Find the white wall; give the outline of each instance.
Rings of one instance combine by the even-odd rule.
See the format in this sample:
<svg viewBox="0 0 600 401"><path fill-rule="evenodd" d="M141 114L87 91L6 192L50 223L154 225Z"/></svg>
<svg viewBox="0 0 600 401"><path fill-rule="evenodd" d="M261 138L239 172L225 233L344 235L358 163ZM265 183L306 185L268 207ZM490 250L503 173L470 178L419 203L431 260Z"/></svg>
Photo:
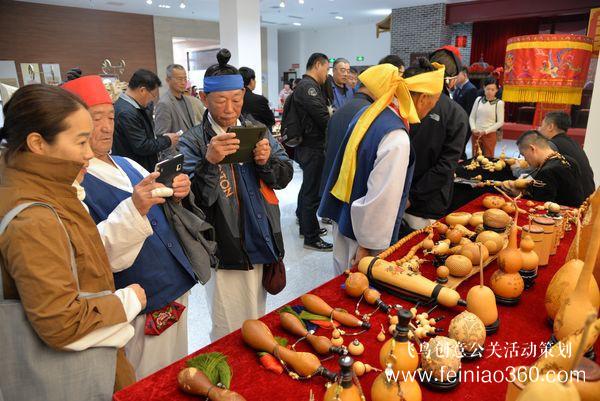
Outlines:
<svg viewBox="0 0 600 401"><path fill-rule="evenodd" d="M348 59L351 65L373 65L390 52L390 33L382 33L378 39L375 35L375 24L368 24L364 25L344 26L332 28L324 28L316 30L307 30L279 32L278 42L279 54L279 74L289 70L292 64L300 64L299 75L305 72L305 66L309 56L315 52L323 52L330 58L344 57ZM356 56L365 56L364 61L356 62Z"/></svg>
<svg viewBox="0 0 600 401"><path fill-rule="evenodd" d="M206 39L219 40L219 25L217 22L194 20L177 18L153 16L154 26L154 32L157 67L157 74L164 83L166 76L166 68L169 64L174 63L173 46L172 37L178 37L198 39ZM161 89L161 93L167 89L165 84Z"/></svg>

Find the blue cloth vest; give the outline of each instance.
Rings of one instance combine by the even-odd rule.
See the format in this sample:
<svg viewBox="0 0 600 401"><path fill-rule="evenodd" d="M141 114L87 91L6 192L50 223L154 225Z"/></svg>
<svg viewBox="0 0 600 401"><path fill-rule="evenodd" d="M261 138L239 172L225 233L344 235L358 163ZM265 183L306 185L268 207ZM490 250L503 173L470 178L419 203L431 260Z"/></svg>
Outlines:
<svg viewBox="0 0 600 401"><path fill-rule="evenodd" d="M147 298L147 308L141 313L146 313L162 308L182 295L195 285L196 281L191 265L180 244L176 234L169 224L160 206L154 205L146 216L151 223L154 233L146 239L139 253L132 266L114 274L115 288L123 288L131 284L137 283L144 288ZM89 207L90 214L97 224L107 219L111 212L124 200L131 197L131 193L119 189L97 178L91 174L86 174L82 185L86 191L85 204ZM134 187L144 178L126 159L117 156L112 156L113 161L120 166L127 175Z"/></svg>
<svg viewBox="0 0 600 401"><path fill-rule="evenodd" d="M356 200L366 195L368 179L377 157L377 151L382 140L389 132L400 129L407 130L401 119L387 107L372 123L358 148L357 157L357 166L349 203L342 202L330 193L337 180L347 143L357 121L369 106L366 106L356 114L349 126L341 147L338 152L323 195L318 212L319 216L329 218L337 223L340 231L345 237L356 240L351 221L351 204ZM415 162L415 156L411 145L408 167L404 184L403 193L399 209L396 215L389 218L395 218L395 224L390 244L397 242L400 228L410 189Z"/></svg>

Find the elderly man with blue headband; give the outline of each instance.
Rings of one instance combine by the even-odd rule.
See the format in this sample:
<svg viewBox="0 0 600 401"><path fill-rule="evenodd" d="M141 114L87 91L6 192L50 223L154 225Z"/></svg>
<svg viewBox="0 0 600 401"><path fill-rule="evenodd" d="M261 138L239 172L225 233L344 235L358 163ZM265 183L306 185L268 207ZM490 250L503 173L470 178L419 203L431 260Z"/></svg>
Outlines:
<svg viewBox="0 0 600 401"><path fill-rule="evenodd" d="M244 320L260 318L266 311L266 291L263 285L263 273L267 279L273 269L282 269L284 250L278 202L274 189L284 189L293 177L293 166L285 151L267 130L267 136L258 142L254 149L254 161L244 163L221 163L225 157L238 151L240 142L235 133L227 132L230 127L254 125L258 124L250 115L241 115L245 88L242 77L236 68L227 64L231 56L228 50L222 48L217 55L218 64L209 67L204 76L204 89L201 97L207 109L202 123L183 134L180 143L180 151L185 157L184 170L191 175L193 192L198 206L203 209L209 222L215 227L218 247L219 265L206 285L207 294L212 320L211 341L215 340L241 327Z"/></svg>

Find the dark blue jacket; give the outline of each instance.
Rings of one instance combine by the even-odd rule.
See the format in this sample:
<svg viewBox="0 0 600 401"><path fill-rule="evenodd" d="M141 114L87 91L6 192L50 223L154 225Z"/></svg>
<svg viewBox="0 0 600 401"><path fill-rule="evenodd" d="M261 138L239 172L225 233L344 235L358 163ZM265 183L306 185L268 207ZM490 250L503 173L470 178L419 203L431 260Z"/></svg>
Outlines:
<svg viewBox="0 0 600 401"><path fill-rule="evenodd" d="M322 194L335 160L336 156L344 141L344 138L352 120L357 113L364 107L373 103L373 99L362 93L356 93L352 99L348 101L338 110L332 116L327 127L326 144L326 155L321 182L320 194Z"/></svg>
<svg viewBox="0 0 600 401"><path fill-rule="evenodd" d="M176 234L169 224L160 206L154 205L147 215L154 233L146 239L139 253L132 266L114 274L115 288L123 288L131 284L137 283L145 290L147 298L147 305L144 313L162 308L182 295L195 285L196 278L191 265L180 244ZM82 185L86 191L85 204L89 207L90 214L97 224L107 219L110 214L123 200L131 197L131 193L126 192L103 181L90 174L86 174ZM120 157L113 157L114 161L122 168L129 178L133 186L137 185L144 177L126 160Z"/></svg>
<svg viewBox="0 0 600 401"><path fill-rule="evenodd" d="M337 156L326 186L318 212L319 216L329 218L337 223L340 231L345 237L356 240L352 225L351 214L351 204L356 200L366 195L368 188L367 183L377 157L377 152L380 143L385 136L392 131L400 129L407 130L401 119L389 108L384 110L371 125L359 146L357 156L357 166L349 203L342 202L330 193L337 180L343 159L343 154L352 130L358 119L366 109L365 106L355 117L349 127L342 146ZM395 221L394 231L390 240L390 245L397 242L400 226L408 198L415 162L415 157L411 146L410 157L404 185L403 194L399 209L395 216L390 215Z"/></svg>
<svg viewBox="0 0 600 401"><path fill-rule="evenodd" d="M467 114L469 117L475 101L477 97L477 89L474 84L469 81L460 89L457 87L455 90L453 99L459 104Z"/></svg>

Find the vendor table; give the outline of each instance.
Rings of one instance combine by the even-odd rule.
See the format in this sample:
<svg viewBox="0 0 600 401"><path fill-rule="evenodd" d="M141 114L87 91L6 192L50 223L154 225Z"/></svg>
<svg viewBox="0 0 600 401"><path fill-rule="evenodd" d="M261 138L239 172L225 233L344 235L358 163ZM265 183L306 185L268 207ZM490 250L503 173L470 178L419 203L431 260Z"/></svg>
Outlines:
<svg viewBox="0 0 600 401"><path fill-rule="evenodd" d="M556 255L552 256L548 265L540 269L535 286L524 292L518 305L510 307L498 305L500 323L499 331L486 339L484 356L478 360L462 363L462 371L479 372L481 381L463 382L453 391L446 393L435 393L422 386L423 400L428 401L443 400L504 401L507 385L501 376L508 377L509 366L531 365L540 355L551 334L551 328L547 322L544 304L545 291L555 271L561 267L574 236L574 229L566 233ZM264 401L289 400L308 401L311 389L317 400L322 400L326 382L324 378L317 377L304 381L295 381L285 374L278 375L261 367L256 352L245 345L238 330L198 351L187 358L206 352L220 352L228 356L228 361L233 371L232 388L250 401ZM198 399L181 392L177 387L176 376L185 365L185 358L114 394L113 401L191 400ZM340 287L345 282L345 276L339 276L310 292L325 299L332 306L354 311L356 299L349 298ZM386 322L386 316L378 311L371 318L372 328L358 337L365 346L366 352L357 359L379 368L378 356L381 345L376 339L381 324ZM275 310L261 319L275 335L288 338L291 344L296 340L281 329L278 315ZM437 325L445 329L444 336L452 318L465 309L460 307L449 309L440 306L430 315L434 317L447 316ZM367 399L370 400L370 388L377 373L367 373L360 380ZM469 289L478 283L478 274L460 285L458 290L464 300ZM407 243L388 259L394 260L406 253L408 249L422 238L418 236ZM483 210L480 196L460 209L469 212ZM413 305L383 292L382 299L389 304L397 303L409 308ZM420 268L424 275L433 278L435 269L429 262ZM486 285L497 266L493 261L485 270ZM324 362L324 366L332 370L337 370L337 357ZM306 343L296 346L299 351L312 351ZM361 313L371 312L373 307L362 303ZM331 330L319 329L316 334L330 336ZM483 375L487 369L496 377L486 379ZM297 305L301 302L296 298L289 305ZM426 312L426 308L419 308L419 313ZM346 337L347 344L355 337ZM525 217L519 223L526 224ZM357 332L355 328L346 332Z"/></svg>

